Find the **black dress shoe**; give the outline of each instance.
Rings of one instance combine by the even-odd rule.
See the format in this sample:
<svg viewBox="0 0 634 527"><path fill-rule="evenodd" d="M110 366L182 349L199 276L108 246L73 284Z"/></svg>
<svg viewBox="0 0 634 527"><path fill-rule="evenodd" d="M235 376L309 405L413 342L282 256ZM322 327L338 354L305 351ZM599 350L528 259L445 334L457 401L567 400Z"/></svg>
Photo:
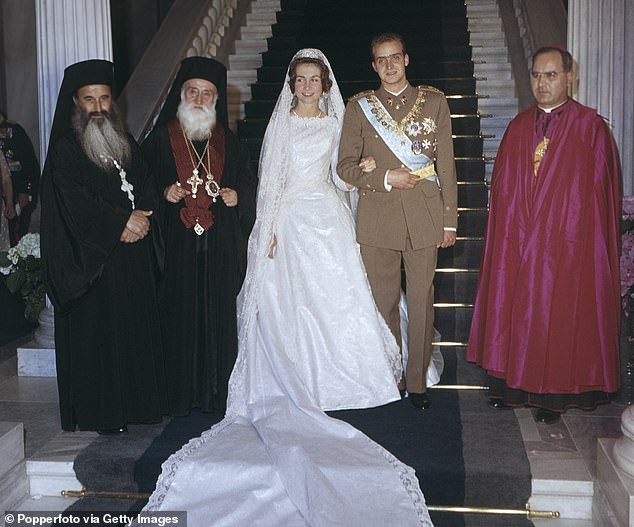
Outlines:
<svg viewBox="0 0 634 527"><path fill-rule="evenodd" d="M101 429L97 430L97 433L101 435L117 435L128 431L127 427L128 426L124 425L122 427L109 429Z"/></svg>
<svg viewBox="0 0 634 527"><path fill-rule="evenodd" d="M547 409L541 408L537 410L535 417L537 421L547 424L552 424L560 420L560 413L549 410Z"/></svg>
<svg viewBox="0 0 634 527"><path fill-rule="evenodd" d="M413 406L419 409L424 410L428 409L431 405L431 402L426 393L414 393L408 392L408 396Z"/></svg>
<svg viewBox="0 0 634 527"><path fill-rule="evenodd" d="M504 402L502 399L490 399L488 403L488 404L491 408L500 409L504 409L509 408Z"/></svg>
<svg viewBox="0 0 634 527"><path fill-rule="evenodd" d="M401 399L405 398L406 394L406 389L399 389L400 397Z"/></svg>

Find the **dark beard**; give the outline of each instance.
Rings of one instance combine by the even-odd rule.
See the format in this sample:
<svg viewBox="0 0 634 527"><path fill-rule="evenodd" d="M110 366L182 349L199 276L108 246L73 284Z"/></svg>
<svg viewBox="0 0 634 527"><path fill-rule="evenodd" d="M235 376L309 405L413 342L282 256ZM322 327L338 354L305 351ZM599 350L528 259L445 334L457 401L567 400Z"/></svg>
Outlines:
<svg viewBox="0 0 634 527"><path fill-rule="evenodd" d="M114 168L113 158L122 166L128 166L131 159L131 145L118 111L113 103L110 112L98 112L86 113L75 107L72 118L72 127L87 157L96 165L107 172ZM90 119L95 115L101 115L105 118L101 120Z"/></svg>

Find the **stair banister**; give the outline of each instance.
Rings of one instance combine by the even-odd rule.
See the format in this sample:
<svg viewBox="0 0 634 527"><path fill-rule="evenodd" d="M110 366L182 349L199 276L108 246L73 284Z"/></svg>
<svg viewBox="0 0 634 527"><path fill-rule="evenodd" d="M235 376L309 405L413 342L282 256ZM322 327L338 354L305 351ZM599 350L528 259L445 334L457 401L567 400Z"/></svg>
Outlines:
<svg viewBox="0 0 634 527"><path fill-rule="evenodd" d="M196 55L214 57L222 62L226 62L229 47L233 45L233 38L239 24L239 20L250 5L250 1L226 0L176 0L120 95L117 102L126 118L130 133L141 142L151 129L183 58Z"/></svg>

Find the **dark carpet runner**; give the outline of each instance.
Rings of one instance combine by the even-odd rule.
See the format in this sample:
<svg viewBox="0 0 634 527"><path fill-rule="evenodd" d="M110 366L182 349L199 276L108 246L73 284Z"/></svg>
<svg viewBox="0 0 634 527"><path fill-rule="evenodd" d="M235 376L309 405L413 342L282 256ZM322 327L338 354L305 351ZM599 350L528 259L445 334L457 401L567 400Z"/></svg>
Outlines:
<svg viewBox="0 0 634 527"><path fill-rule="evenodd" d="M462 0L398 0L389 5L361 0L284 0L258 74L258 82L252 86L253 99L246 104L246 119L239 123L239 137L248 147L256 170L262 138L292 54L302 47L316 47L324 51L332 65L344 98L378 85L376 74L371 70L369 43L372 35L392 30L405 36L410 57L408 77L412 85L425 84L439 88L449 97L459 184L459 240L454 248L440 252L436 278L436 325L446 341L465 342L468 334L486 217L487 195L482 183L485 171L465 7ZM489 409L484 392L435 390L431 394L433 405L427 412L416 411L406 399L377 409L335 412L330 415L349 422L415 469L429 505L516 508L523 509L531 491L529 466L514 412ZM191 438L199 435L222 418L217 414L196 413L154 426L130 426L130 432L120 437L100 437L79 455L74 465L79 480L89 489L152 492L163 461ZM431 512L436 527L527 527L532 523L517 517ZM464 361L464 347L444 348L446 366L442 384L483 384L482 371ZM88 498L75 503L74 510L138 510L144 503Z"/></svg>
<svg viewBox="0 0 634 527"><path fill-rule="evenodd" d="M512 411L499 411L488 408L485 395L474 393L460 395L456 392L438 390L431 393L433 404L427 412L419 412L406 400L375 409L333 412L329 415L348 422L385 447L397 457L415 469L428 504L435 505L523 508L530 494L530 472L517 422ZM221 419L221 415L193 412L188 416L169 420L157 425L130 425L128 433L117 436L101 436L79 454L74 466L78 479L86 489L133 492L152 492L163 461L190 439L199 435ZM532 525L527 520L507 516L501 517L431 512L436 527L523 527ZM95 498L85 498L72 505L71 510L99 510L122 511L139 510L145 503ZM443 383L469 380L478 383L479 370L456 359L456 353L447 353Z"/></svg>

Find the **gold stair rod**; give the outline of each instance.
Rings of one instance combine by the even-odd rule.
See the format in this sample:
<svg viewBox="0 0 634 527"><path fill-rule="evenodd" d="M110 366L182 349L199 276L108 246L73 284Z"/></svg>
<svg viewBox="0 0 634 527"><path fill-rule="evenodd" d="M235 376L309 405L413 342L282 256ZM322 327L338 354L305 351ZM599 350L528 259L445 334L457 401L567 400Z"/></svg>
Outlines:
<svg viewBox="0 0 634 527"><path fill-rule="evenodd" d="M62 490L60 494L64 497L77 498L93 497L117 499L137 500L144 499L148 499L151 495L148 493L120 492L116 491L91 491L84 489L79 491L75 490Z"/></svg>
<svg viewBox="0 0 634 527"><path fill-rule="evenodd" d="M438 506L428 505L428 510L438 512L468 513L487 514L514 515L526 515L527 518L559 518L560 514L558 511L542 511L532 510L527 506L525 510L519 509L505 509L474 507L464 507ZM131 500L146 499L150 497L150 493L139 493L108 491L91 491L84 489L80 491L70 490L62 490L61 495L65 497L75 498L94 497L117 499L127 499Z"/></svg>
<svg viewBox="0 0 634 527"><path fill-rule="evenodd" d="M489 390L489 386L473 385L442 385L436 384L438 385L429 386L428 389L436 389L457 390Z"/></svg>
<svg viewBox="0 0 634 527"><path fill-rule="evenodd" d="M550 511L532 510L527 504L526 509L502 509L494 508L472 507L432 506L434 505L428 505L428 510L435 512L471 513L476 514L516 515L522 515L529 519L536 518L560 518L560 511Z"/></svg>

